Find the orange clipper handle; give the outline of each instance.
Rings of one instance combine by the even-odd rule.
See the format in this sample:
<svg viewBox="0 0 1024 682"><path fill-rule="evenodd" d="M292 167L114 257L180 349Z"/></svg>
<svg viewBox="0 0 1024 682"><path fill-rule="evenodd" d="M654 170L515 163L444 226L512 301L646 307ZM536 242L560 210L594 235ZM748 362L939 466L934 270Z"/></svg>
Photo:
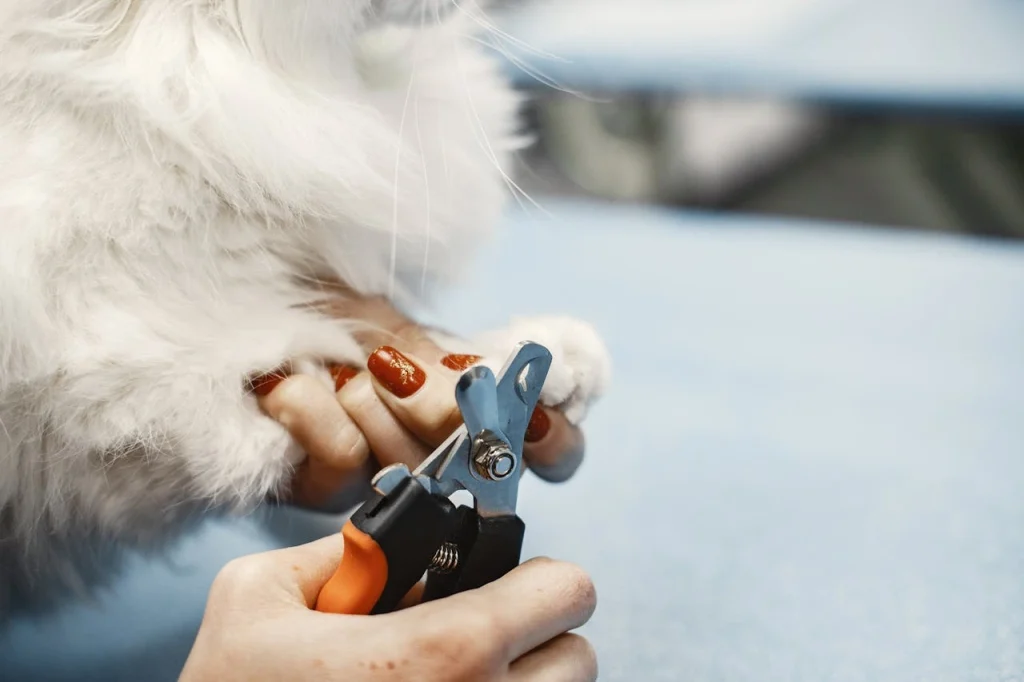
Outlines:
<svg viewBox="0 0 1024 682"><path fill-rule="evenodd" d="M316 603L316 610L335 614L368 615L372 612L387 584L388 572L387 559L382 549L371 536L357 528L350 519L343 528L344 550L342 561L334 574L321 590Z"/></svg>
<svg viewBox="0 0 1024 682"><path fill-rule="evenodd" d="M385 495L377 493L355 513L342 529L345 542L341 564L321 590L315 606L317 611L351 615L368 615L391 612L423 576L430 566L435 554L457 522L456 507L446 498L432 495L414 478L410 477L398 483L392 491Z"/></svg>

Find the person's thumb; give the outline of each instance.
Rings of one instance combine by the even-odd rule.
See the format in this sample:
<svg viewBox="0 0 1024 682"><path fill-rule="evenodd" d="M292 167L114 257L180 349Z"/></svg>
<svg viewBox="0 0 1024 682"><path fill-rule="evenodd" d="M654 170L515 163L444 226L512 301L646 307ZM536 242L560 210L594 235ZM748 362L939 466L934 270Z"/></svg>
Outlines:
<svg viewBox="0 0 1024 682"><path fill-rule="evenodd" d="M341 533L334 533L329 536L307 544L271 552L264 556L268 561L268 568L272 569L278 579L289 584L308 608L313 608L320 591L337 569L341 562L343 554L344 541Z"/></svg>

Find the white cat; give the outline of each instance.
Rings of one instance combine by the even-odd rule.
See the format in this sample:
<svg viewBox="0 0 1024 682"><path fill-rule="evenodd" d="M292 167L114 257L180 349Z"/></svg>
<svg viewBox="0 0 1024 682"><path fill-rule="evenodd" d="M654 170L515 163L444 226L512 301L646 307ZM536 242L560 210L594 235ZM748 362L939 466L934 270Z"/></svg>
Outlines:
<svg viewBox="0 0 1024 682"><path fill-rule="evenodd" d="M449 277L501 216L509 154L522 143L514 122L518 100L473 34L484 20L474 0L457 5L446 0L0 0L0 613L14 595L35 595L41 585L77 588L96 561L97 547L158 545L198 511L218 505L245 510L286 486L298 456L287 432L261 413L243 378L293 360L365 362L344 322L322 315L308 305L323 296L317 283L340 281L362 294L383 294L410 305ZM560 318L527 320L477 341L498 359L527 337L550 346L557 360L543 398L578 422L608 380L608 356L587 324Z"/></svg>

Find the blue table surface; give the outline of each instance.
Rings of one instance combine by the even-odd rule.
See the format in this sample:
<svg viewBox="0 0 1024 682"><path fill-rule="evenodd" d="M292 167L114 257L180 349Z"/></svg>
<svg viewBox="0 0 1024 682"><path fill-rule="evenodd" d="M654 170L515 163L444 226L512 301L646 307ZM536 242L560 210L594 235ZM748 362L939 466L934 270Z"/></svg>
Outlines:
<svg viewBox="0 0 1024 682"><path fill-rule="evenodd" d="M593 321L606 337L615 359L614 389L589 419L590 458L576 479L560 487L526 479L519 507L528 525L526 555L549 554L578 562L590 570L601 594L598 613L585 630L601 655L604 681L1005 682L1024 679L1024 283L1024 247L921 234L551 201L548 214L514 212L497 244L478 262L471 283L447 299L441 320L465 331L502 324L508 314L567 312ZM284 511L232 522L211 522L163 562L139 560L97 605L79 605L37 622L18 622L0 643L0 676L5 680L173 680L188 649L212 575L231 557L337 531L340 519Z"/></svg>
<svg viewBox="0 0 1024 682"><path fill-rule="evenodd" d="M502 41L503 50L569 89L619 90L660 90L676 92L783 96L860 106L917 107L1024 114L1024 3L1014 0L677 0L559 0L535 0L502 16L501 27L522 42ZM510 63L510 71L521 83L537 85L534 78Z"/></svg>

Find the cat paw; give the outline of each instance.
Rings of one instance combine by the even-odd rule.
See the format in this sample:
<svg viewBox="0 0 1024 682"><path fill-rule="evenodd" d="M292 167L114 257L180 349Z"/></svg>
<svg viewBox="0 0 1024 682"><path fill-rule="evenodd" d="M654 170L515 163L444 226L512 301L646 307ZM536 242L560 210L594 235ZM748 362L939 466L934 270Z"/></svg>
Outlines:
<svg viewBox="0 0 1024 682"><path fill-rule="evenodd" d="M540 397L541 404L560 410L572 424L578 424L583 420L592 404L604 394L610 381L611 369L610 354L597 332L590 324L574 318L558 316L515 317L507 327L477 335L470 345L485 352L485 364L498 372L517 344L524 341L532 341L548 348L552 352L553 362Z"/></svg>

